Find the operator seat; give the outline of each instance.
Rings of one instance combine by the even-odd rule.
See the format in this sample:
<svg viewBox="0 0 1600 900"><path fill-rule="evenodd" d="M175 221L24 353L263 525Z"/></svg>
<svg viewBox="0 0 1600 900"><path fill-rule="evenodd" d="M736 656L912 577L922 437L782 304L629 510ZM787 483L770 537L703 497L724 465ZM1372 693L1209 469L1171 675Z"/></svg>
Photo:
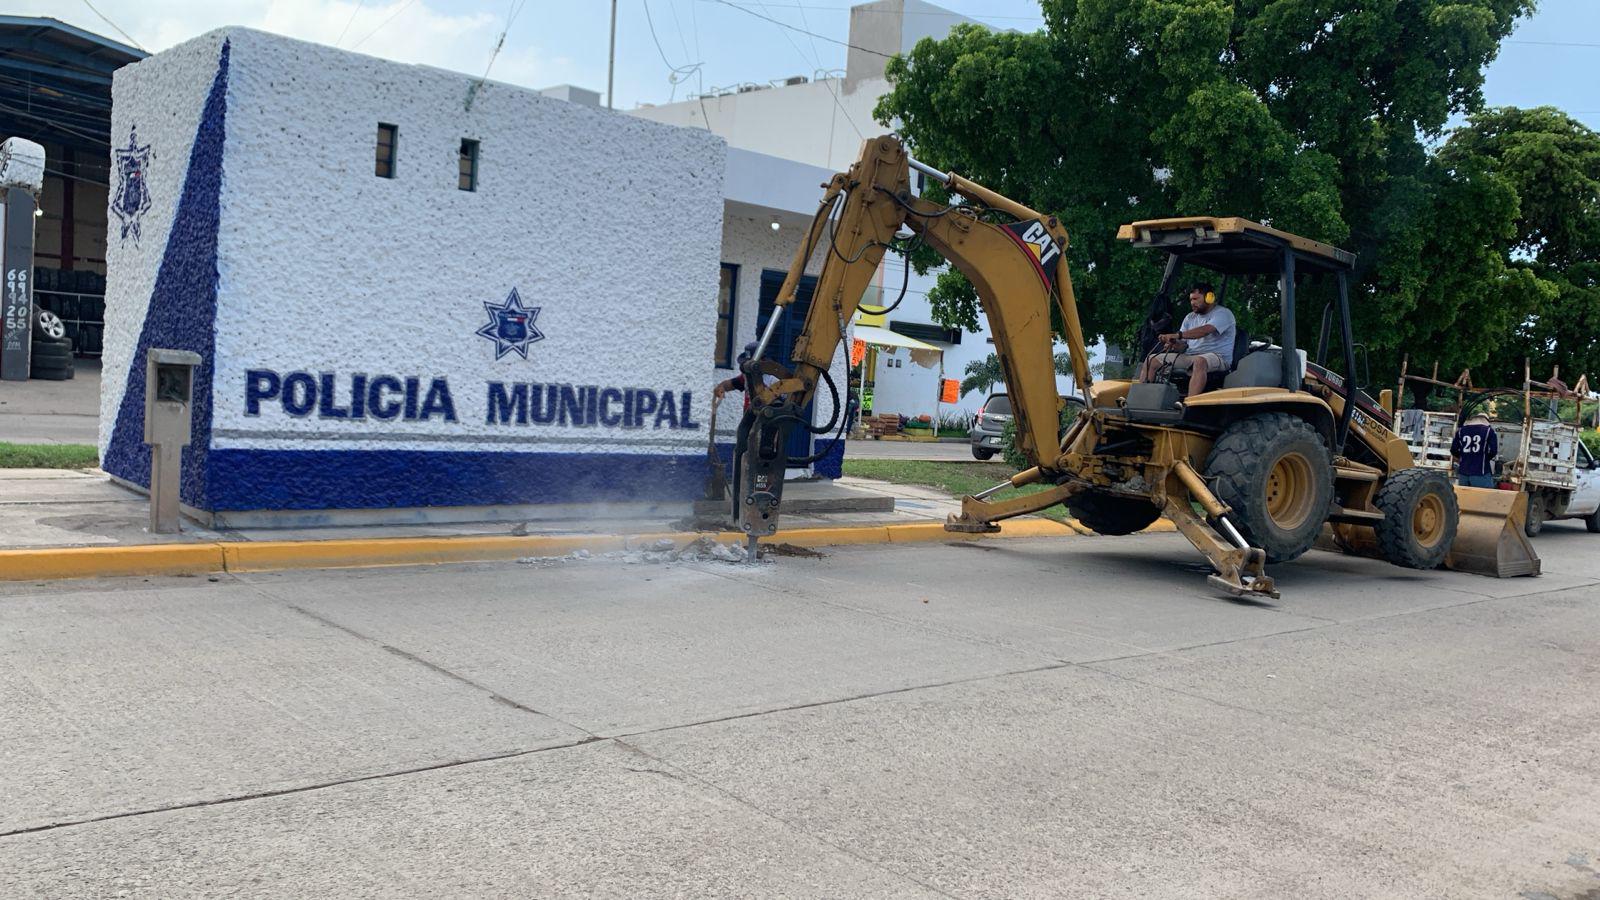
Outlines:
<svg viewBox="0 0 1600 900"><path fill-rule="evenodd" d="M1230 383L1231 377L1238 369L1241 362L1252 352L1250 346L1250 336L1246 330L1236 326L1236 331L1230 368L1225 372L1208 372L1205 391L1212 391L1225 387L1255 386ZM1186 364L1175 364L1167 376L1168 382L1178 386L1181 392L1186 391L1190 376L1190 366Z"/></svg>

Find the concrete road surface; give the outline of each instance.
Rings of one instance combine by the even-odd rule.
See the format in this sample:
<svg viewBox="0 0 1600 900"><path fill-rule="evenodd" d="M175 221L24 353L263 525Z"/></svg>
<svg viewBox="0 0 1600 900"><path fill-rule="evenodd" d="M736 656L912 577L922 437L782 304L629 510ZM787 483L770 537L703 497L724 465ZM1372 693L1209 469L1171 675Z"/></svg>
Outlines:
<svg viewBox="0 0 1600 900"><path fill-rule="evenodd" d="M1175 535L847 548L759 567L573 562L16 585L0 588L0 897L363 897L702 896L1590 898L1600 886L1600 537L1557 522L1537 542L1547 561L1543 578L1498 581L1451 573L1420 573L1318 552L1276 570L1285 597L1271 604L1226 600L1207 591L1197 556Z"/></svg>
<svg viewBox="0 0 1600 900"><path fill-rule="evenodd" d="M98 440L100 361L96 358L75 359L75 378L65 381L30 380L21 382L0 382L0 441L27 444L96 444Z"/></svg>
<svg viewBox="0 0 1600 900"><path fill-rule="evenodd" d="M948 461L975 461L968 442L927 441L888 441L868 440L846 440L845 459L902 459Z"/></svg>

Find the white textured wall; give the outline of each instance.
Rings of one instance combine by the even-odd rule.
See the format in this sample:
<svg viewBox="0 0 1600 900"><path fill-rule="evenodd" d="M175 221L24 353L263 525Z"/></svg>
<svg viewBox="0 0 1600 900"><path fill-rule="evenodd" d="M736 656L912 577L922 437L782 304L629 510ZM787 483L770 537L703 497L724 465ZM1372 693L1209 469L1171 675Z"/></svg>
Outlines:
<svg viewBox="0 0 1600 900"><path fill-rule="evenodd" d="M394 432L393 422L335 423L268 412L248 418L242 406L246 368L450 376L461 422L406 422L407 432L453 436L449 450L506 449L505 443L474 444L472 435L526 434L518 450L611 451L700 445L704 433L629 433L569 426L511 429L484 423L482 384L488 380L633 386L694 391L699 420L708 412L704 346L714 329L724 150L721 140L702 131L662 126L492 83L478 91L470 113L463 109L471 78L430 68L406 66L251 31L234 30L221 243L221 292L217 328L217 447L325 447L327 442L241 437L237 432ZM483 302L500 303L514 287L526 305L542 308L535 323L545 339L496 361L493 344L474 332L488 321ZM379 121L399 126L396 178L374 176L374 140ZM457 155L462 138L480 141L478 191L457 190ZM396 441L384 447L432 449L440 443Z"/></svg>
<svg viewBox="0 0 1600 900"><path fill-rule="evenodd" d="M150 145L152 152L146 178L152 205L140 220L140 236L123 238L118 217L108 215L106 259L107 275L104 346L102 360L100 446L102 456L106 453L124 391L131 357L146 314L189 163L189 151L216 70L223 34L216 31L116 71L113 77L112 148L125 148L135 126L139 145ZM117 170L112 156L112 177L114 186Z"/></svg>

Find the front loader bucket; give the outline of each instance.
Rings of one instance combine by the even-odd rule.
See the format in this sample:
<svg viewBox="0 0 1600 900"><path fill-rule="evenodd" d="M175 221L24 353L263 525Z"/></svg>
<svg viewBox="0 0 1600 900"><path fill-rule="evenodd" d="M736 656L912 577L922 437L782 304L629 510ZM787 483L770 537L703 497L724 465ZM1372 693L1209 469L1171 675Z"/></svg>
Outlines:
<svg viewBox="0 0 1600 900"><path fill-rule="evenodd" d="M1444 564L1449 569L1501 578L1541 574L1540 559L1523 531L1527 513L1526 493L1458 486L1454 488L1460 512L1456 538ZM1330 523L1325 525L1315 544L1320 549L1382 559L1373 527L1364 525Z"/></svg>
<svg viewBox="0 0 1600 900"><path fill-rule="evenodd" d="M1541 574L1541 560L1524 532L1529 498L1524 492L1456 486L1455 492L1460 511L1457 536L1445 564L1450 569L1502 578Z"/></svg>

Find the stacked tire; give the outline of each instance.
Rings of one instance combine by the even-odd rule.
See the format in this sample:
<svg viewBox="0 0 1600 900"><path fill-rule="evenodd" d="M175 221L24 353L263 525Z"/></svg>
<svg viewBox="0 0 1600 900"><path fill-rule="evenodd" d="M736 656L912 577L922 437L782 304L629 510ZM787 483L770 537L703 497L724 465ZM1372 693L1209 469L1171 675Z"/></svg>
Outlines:
<svg viewBox="0 0 1600 900"><path fill-rule="evenodd" d="M59 316L49 310L42 310L36 315L32 338L30 365L30 378L59 381L74 378L73 348L64 323Z"/></svg>

